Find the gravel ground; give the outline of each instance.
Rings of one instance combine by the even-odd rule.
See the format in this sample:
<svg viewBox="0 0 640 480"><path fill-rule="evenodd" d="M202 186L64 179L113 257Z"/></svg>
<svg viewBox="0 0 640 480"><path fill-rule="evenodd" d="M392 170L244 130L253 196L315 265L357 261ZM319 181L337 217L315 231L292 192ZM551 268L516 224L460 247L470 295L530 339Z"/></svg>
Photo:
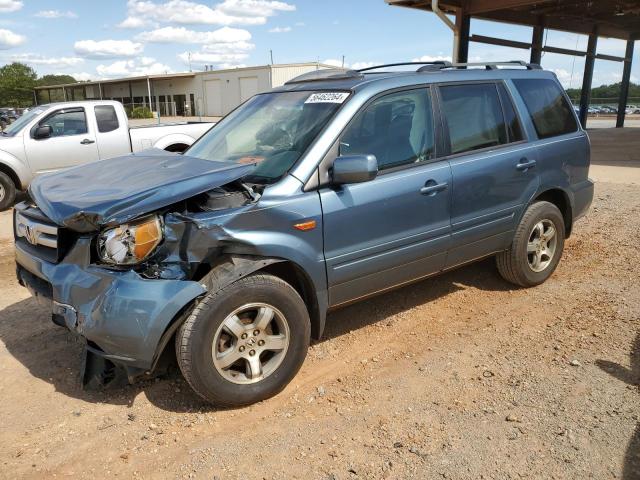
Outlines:
<svg viewBox="0 0 640 480"><path fill-rule="evenodd" d="M307 361L293 383L277 397L247 408L219 411L199 401L177 371L153 381L91 393L79 389L77 381L81 348L66 331L51 324L46 308L38 306L15 281L11 239L0 239L0 421L0 478L87 477L95 478L312 479L525 479L640 479L640 250L640 190L634 185L599 183L591 212L577 224L556 274L546 284L533 289L515 289L500 278L489 259L331 313L324 341L312 345Z"/></svg>

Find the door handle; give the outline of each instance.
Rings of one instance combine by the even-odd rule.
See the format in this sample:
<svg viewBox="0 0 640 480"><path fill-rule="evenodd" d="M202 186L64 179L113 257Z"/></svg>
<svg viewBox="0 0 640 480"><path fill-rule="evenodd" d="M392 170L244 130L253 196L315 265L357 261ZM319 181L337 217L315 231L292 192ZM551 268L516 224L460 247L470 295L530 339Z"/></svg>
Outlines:
<svg viewBox="0 0 640 480"><path fill-rule="evenodd" d="M438 184L433 180L429 180L425 185L425 186L420 189L420 194L432 196L446 189L448 185L446 182Z"/></svg>
<svg viewBox="0 0 640 480"><path fill-rule="evenodd" d="M525 171L536 166L536 161L534 160L527 160L526 158L522 158L516 166L517 169L521 171Z"/></svg>
<svg viewBox="0 0 640 480"><path fill-rule="evenodd" d="M93 140L87 139L83 139L80 143L80 144L85 145L92 144L96 142Z"/></svg>

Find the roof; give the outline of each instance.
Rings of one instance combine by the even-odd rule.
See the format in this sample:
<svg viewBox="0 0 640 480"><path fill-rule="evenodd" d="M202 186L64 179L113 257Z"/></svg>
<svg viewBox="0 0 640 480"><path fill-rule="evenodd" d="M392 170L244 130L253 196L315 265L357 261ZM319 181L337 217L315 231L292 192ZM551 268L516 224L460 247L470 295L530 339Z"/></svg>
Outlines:
<svg viewBox="0 0 640 480"><path fill-rule="evenodd" d="M102 84L123 83L136 81L157 80L168 80L178 78L193 78L198 75L207 75L232 72L239 72L258 69L313 66L319 68L334 68L333 66L317 62L308 62L304 63L273 64L215 70L176 73L158 74L117 78L101 80L78 82L73 83L38 86L34 90L40 90L78 87Z"/></svg>
<svg viewBox="0 0 640 480"><path fill-rule="evenodd" d="M599 0L595 1L563 0L439 0L439 8L445 12L453 14L462 7L463 12L475 18L529 26L541 25L551 29L582 34L592 34L597 30L599 36L627 39L640 39L640 3L636 0ZM431 11L431 0L384 0L390 5L400 6Z"/></svg>
<svg viewBox="0 0 640 480"><path fill-rule="evenodd" d="M440 68L432 63L409 62L400 71L384 70L385 66L357 71L353 70L333 69L331 73L327 71L323 71L325 78L309 79L303 78L297 81L295 78L272 91L280 91L332 90L336 91L357 90L376 84L382 89L388 84L398 85L425 84L447 81L467 81L512 78L549 77L555 75L551 72L543 70L537 65L529 65L522 62L498 62L498 64L514 65L510 68L493 68L496 64L466 64L445 65ZM456 66L469 65L469 68L457 68Z"/></svg>

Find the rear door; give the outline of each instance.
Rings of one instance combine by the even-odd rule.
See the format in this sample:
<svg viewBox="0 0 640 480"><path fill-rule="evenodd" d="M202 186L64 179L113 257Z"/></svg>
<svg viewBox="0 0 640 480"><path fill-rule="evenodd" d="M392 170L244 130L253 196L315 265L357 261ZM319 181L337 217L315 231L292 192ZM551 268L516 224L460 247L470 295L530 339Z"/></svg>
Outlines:
<svg viewBox="0 0 640 480"><path fill-rule="evenodd" d="M437 272L443 268L450 234L449 213L451 174L448 163L437 159L436 154L431 90L425 87L382 95L371 102L357 114L340 138L340 154L374 154L378 160L379 175L372 181L333 188L327 187L320 190L323 213L325 254L329 287L330 305L337 305Z"/></svg>
<svg viewBox="0 0 640 480"><path fill-rule="evenodd" d="M32 171L40 173L98 160L99 156L96 141L95 125L88 121L86 110L80 106L70 108L61 108L48 115L29 131L25 133L25 151ZM32 137L36 127L47 125L52 127L52 137L37 140Z"/></svg>
<svg viewBox="0 0 640 480"><path fill-rule="evenodd" d="M452 184L451 224L452 230L451 249L447 257L447 268L508 248L519 218L528 201L538 188L537 149L526 141L521 122L514 108L512 98L502 81L442 85L438 87L442 120L452 173Z"/></svg>

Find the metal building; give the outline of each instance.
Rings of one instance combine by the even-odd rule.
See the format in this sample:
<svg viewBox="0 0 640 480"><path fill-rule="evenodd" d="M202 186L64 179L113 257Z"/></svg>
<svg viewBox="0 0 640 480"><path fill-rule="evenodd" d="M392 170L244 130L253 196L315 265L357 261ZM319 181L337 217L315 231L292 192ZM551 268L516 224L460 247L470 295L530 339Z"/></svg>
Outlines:
<svg viewBox="0 0 640 480"><path fill-rule="evenodd" d="M125 108L146 107L163 116L224 116L247 99L256 94L284 84L287 80L304 73L318 69L331 68L331 66L315 62L314 63L278 64L232 69L143 76L76 83L63 85L41 86L35 88L35 97L38 103L46 103L58 101L93 99L106 99L117 100L124 104Z"/></svg>

